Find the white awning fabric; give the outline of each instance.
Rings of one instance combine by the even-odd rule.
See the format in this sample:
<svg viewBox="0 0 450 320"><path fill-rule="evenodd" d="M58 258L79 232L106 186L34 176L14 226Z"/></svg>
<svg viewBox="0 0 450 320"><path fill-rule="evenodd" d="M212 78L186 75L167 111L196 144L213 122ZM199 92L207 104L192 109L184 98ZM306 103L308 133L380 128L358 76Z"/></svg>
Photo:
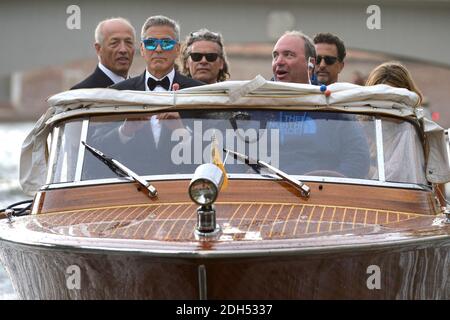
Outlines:
<svg viewBox="0 0 450 320"><path fill-rule="evenodd" d="M112 89L81 89L63 92L48 98L49 108L37 122L23 143L20 164L20 182L24 191L32 196L45 182L47 171L47 138L55 122L70 117L109 113L144 112L172 109L195 108L212 108L241 107L309 109L326 110L338 110L346 112L374 113L409 118L415 118L423 121L424 132L429 148L427 156L427 170L426 175L429 182L436 183L444 183L450 181L450 172L445 144L444 130L435 123L423 117L420 109L412 107L418 102L418 96L413 92L403 89L382 85L364 87L347 83L336 83L327 87L329 95L321 91L319 86L268 81L259 76L249 81L229 81L170 92L120 91Z"/></svg>

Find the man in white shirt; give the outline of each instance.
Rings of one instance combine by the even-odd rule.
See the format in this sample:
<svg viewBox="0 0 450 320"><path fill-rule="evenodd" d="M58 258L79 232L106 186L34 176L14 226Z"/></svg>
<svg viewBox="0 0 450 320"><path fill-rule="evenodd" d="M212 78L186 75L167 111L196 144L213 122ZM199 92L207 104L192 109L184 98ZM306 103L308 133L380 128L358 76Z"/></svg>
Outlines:
<svg viewBox="0 0 450 320"><path fill-rule="evenodd" d="M121 18L112 18L100 22L97 26L95 32L95 47L99 62L93 73L83 81L75 85L70 89L93 88L104 88L120 82L126 79L134 57L135 51L135 30L128 20Z"/></svg>

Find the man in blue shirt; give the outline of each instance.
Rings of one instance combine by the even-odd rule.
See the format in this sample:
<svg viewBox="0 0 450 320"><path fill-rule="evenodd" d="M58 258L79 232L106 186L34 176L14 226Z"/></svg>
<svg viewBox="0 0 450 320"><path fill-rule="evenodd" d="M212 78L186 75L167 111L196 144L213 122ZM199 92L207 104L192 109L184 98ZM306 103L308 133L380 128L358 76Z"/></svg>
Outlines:
<svg viewBox="0 0 450 320"><path fill-rule="evenodd" d="M276 113L276 119L270 119L267 124L267 129L278 129L280 138L279 145L280 154L279 161L280 168L292 174L334 175L357 178L365 178L368 172L370 159L367 139L361 125L352 114L325 112L314 112L285 111ZM314 44L311 39L300 31L289 31L279 38L274 47L272 55L272 68L274 76L273 81L300 83L306 84L311 83L310 79L313 75L316 56Z"/></svg>
<svg viewBox="0 0 450 320"><path fill-rule="evenodd" d="M275 81L302 83L306 84L310 83L310 78L313 74L315 59L316 54L314 44L311 39L300 31L290 31L281 36L275 45L272 54L272 69Z"/></svg>

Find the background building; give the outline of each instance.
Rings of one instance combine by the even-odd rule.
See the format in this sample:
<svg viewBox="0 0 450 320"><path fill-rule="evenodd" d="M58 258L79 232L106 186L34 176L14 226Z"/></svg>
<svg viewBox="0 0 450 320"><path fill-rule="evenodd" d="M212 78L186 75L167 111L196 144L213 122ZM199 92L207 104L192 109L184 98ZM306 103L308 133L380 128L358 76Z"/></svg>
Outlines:
<svg viewBox="0 0 450 320"><path fill-rule="evenodd" d="M156 14L164 14L177 20L181 25L183 38L191 31L204 27L220 32L224 35L230 60L232 80L250 79L259 73L269 80L271 76L271 50L275 41L285 30L299 29L313 37L315 33L330 31L343 39L349 52L340 81L352 81L357 70L364 78L375 65L393 59L399 60L410 69L438 122L445 127L450 127L450 112L447 107L450 96L448 85L450 78L450 0L389 0L376 1L376 7L372 6L373 1L344 0L340 1L257 0L212 2L203 0L177 1L159 0L126 2L113 0L107 1L66 1L46 0L38 1L0 1L0 28L1 32L0 69L0 121L13 120L35 120L46 108L45 99L52 94L65 90L82 79L92 71L97 62L93 45L93 33L97 22L108 17L122 16L128 18L138 31L147 17ZM144 71L144 62L137 55L130 74L135 75Z"/></svg>

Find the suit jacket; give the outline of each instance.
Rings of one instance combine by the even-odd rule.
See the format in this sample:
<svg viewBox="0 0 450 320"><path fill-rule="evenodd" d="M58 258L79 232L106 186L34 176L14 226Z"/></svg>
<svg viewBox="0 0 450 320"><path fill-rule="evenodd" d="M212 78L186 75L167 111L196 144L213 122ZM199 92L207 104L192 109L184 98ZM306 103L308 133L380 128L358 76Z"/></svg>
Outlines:
<svg viewBox="0 0 450 320"><path fill-rule="evenodd" d="M106 88L114 84L114 82L97 66L94 72L84 80L70 88L70 90L76 89L89 88Z"/></svg>
<svg viewBox="0 0 450 320"><path fill-rule="evenodd" d="M145 91L145 71L141 75L125 80L110 87L111 88L119 90L130 90ZM178 83L181 89L198 86L206 84L199 81L185 76L181 74L176 70L174 78L173 83Z"/></svg>

